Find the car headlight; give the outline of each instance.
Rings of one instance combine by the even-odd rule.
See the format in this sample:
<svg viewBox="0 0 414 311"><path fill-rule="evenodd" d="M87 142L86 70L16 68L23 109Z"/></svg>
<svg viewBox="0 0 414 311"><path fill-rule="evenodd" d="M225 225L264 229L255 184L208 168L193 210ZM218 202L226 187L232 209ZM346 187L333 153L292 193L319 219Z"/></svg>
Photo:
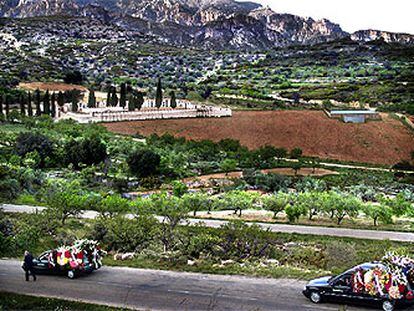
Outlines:
<svg viewBox="0 0 414 311"><path fill-rule="evenodd" d="M305 292L307 289L307 285L305 285L303 289Z"/></svg>

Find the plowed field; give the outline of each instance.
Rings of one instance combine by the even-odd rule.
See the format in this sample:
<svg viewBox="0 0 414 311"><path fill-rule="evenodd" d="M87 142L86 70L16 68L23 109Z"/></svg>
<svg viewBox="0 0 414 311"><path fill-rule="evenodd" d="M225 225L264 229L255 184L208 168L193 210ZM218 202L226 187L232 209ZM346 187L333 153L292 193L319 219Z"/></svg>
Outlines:
<svg viewBox="0 0 414 311"><path fill-rule="evenodd" d="M340 121L328 118L322 111L235 111L232 118L210 118L138 121L103 124L111 131L124 134L132 134L139 133L144 135L169 133L175 135L197 140L206 139L216 141L226 138L236 139L249 148L255 148L268 144L289 149L296 147L301 147L306 155L349 161L383 164L393 164L402 160L410 160L410 154L414 149L414 134L400 122L383 113L381 121L373 121L363 124L346 124Z"/></svg>

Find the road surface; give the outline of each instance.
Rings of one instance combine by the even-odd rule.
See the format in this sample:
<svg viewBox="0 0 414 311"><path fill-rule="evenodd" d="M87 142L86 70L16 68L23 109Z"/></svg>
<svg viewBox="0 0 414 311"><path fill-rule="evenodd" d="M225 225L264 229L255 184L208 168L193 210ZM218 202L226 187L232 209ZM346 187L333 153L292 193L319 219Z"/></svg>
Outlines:
<svg viewBox="0 0 414 311"><path fill-rule="evenodd" d="M388 240L400 242L414 242L414 233L406 232L389 231L369 230L354 229L330 227L310 226L264 223L255 223L264 229L268 229L273 232L289 233L306 234L322 236L329 236L355 238L377 240ZM2 207L5 212L12 212L31 213L44 210L46 207L39 207L24 205L3 204ZM199 219L191 218L187 220L188 225L202 224L208 227L219 227L229 222L228 221L222 220ZM97 217L98 213L94 211L84 211L80 217L91 219ZM157 216L158 220L162 221L162 217ZM252 222L245 222L248 224L255 224ZM131 215L127 215L127 217L134 217Z"/></svg>
<svg viewBox="0 0 414 311"><path fill-rule="evenodd" d="M193 311L210 310L265 311L320 310L335 311L339 310L339 305L333 304L325 304L315 305L308 301L301 292L306 282L286 279L273 279L251 278L239 276L227 276L138 269L119 267L104 267L90 275L71 280L62 276L39 276L37 281L25 282L20 261L10 260L0 260L0 291L13 292L17 293L66 299L141 310L189 310ZM356 307L350 307L346 310L369 310Z"/></svg>

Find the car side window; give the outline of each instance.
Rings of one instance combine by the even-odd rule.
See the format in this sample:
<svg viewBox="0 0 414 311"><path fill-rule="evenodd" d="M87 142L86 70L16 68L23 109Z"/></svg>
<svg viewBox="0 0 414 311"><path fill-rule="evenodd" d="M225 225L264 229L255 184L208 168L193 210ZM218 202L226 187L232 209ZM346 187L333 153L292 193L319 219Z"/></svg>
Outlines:
<svg viewBox="0 0 414 311"><path fill-rule="evenodd" d="M342 276L335 281L333 285L335 286L342 287L351 287L351 275L347 275L349 274Z"/></svg>

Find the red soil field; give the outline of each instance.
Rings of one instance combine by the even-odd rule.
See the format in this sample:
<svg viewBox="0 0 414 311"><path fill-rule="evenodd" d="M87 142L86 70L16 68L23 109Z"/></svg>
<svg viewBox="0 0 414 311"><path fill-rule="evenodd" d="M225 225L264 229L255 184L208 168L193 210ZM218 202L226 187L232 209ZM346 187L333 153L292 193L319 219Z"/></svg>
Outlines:
<svg viewBox="0 0 414 311"><path fill-rule="evenodd" d="M69 84L57 82L32 82L28 83L19 83L19 88L27 90L34 91L37 89L44 91L48 90L51 92L57 92L61 91L63 92L76 89L82 92L86 92L88 90L84 87L79 85Z"/></svg>
<svg viewBox="0 0 414 311"><path fill-rule="evenodd" d="M123 134L134 134L139 133L144 135L169 133L174 135L196 140L209 139L216 141L226 138L236 139L249 148L256 148L267 144L289 149L301 147L305 155L339 160L381 164L394 164L402 160L410 160L410 154L414 149L414 134L400 122L382 113L382 121L370 121L364 124L346 124L338 120L330 119L322 111L235 111L232 118L212 118L136 121L103 124L111 131Z"/></svg>

